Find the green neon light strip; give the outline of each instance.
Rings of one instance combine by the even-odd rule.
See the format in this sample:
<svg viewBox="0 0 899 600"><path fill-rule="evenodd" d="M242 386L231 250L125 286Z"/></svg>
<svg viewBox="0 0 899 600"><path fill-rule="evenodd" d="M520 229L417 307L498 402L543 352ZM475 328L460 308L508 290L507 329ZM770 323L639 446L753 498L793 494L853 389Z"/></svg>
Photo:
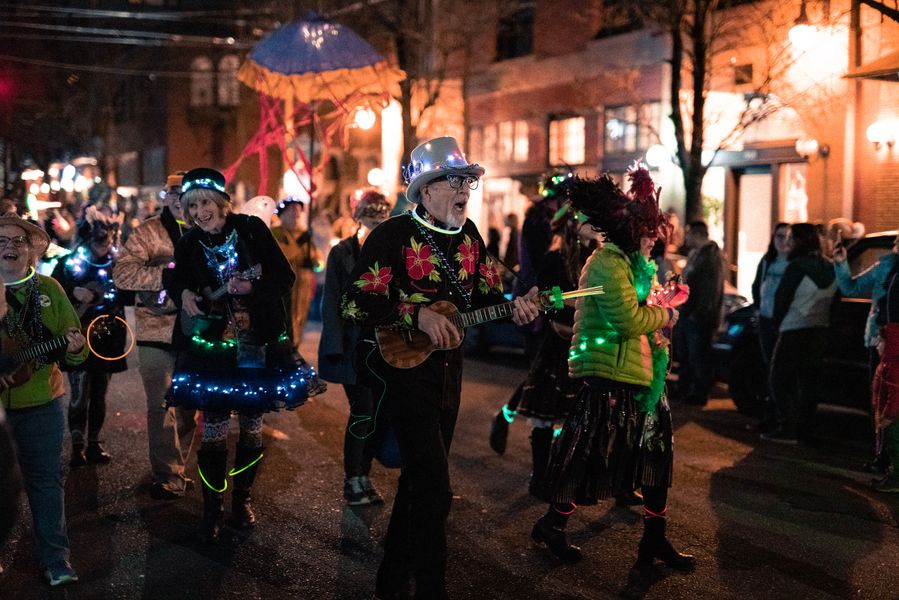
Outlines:
<svg viewBox="0 0 899 600"><path fill-rule="evenodd" d="M513 422L514 418L517 414L517 411L510 410L507 404L504 404L502 408L503 415L507 422L511 424Z"/></svg>
<svg viewBox="0 0 899 600"><path fill-rule="evenodd" d="M227 479L224 480L224 485L221 489L217 489L210 484L205 477L201 469L198 464L197 469L203 483L213 491L217 493L222 493L226 490L228 486Z"/></svg>
<svg viewBox="0 0 899 600"><path fill-rule="evenodd" d="M263 458L264 454L260 453L258 457L243 467L238 470L231 469L229 472L229 476L234 476L248 469L257 463Z"/></svg>
<svg viewBox="0 0 899 600"><path fill-rule="evenodd" d="M350 412L350 417L357 419L353 422L348 424L347 429L349 434L358 440L365 440L375 433L377 421L381 406L386 393L387 386L387 382L382 378L373 370L368 361L377 348L374 344L372 348L365 359L365 365L368 369L383 385L382 390L377 402L375 410L373 415L357 415ZM369 432L363 435L355 433L354 429L370 421L374 425Z"/></svg>

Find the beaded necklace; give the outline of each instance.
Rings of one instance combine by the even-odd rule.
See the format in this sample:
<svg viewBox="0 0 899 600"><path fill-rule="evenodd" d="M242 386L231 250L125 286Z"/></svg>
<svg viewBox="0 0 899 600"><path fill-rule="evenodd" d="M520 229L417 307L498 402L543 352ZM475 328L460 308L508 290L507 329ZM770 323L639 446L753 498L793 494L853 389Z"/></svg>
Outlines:
<svg viewBox="0 0 899 600"><path fill-rule="evenodd" d="M413 213L413 221L422 235L436 254L446 275L450 282L464 300L466 309L470 309L472 304L473 285L470 290L464 287L449 263L441 248L438 246L427 227L422 224L427 222L420 218L414 211ZM425 213L424 218L430 218L426 210L419 205L419 207Z"/></svg>
<svg viewBox="0 0 899 600"><path fill-rule="evenodd" d="M38 344L45 340L42 316L42 307L37 280L37 276L33 276L24 284L26 291L21 310L18 315L15 310L9 310L6 317L2 320L2 324L10 338L16 339L26 345ZM46 357L37 357L35 368L48 364ZM14 297L15 289L8 289L9 294Z"/></svg>

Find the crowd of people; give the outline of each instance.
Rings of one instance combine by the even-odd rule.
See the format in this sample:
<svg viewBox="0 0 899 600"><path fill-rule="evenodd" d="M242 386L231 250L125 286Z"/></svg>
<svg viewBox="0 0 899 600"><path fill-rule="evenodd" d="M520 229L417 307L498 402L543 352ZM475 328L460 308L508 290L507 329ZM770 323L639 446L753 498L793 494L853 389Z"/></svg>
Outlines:
<svg viewBox="0 0 899 600"><path fill-rule="evenodd" d="M627 192L608 175L585 180L568 173L551 173L522 223L509 219L515 249L499 260L466 214L468 199L486 170L466 159L455 139L443 136L414 148L406 174L409 211L389 219L391 204L382 194L369 190L351 205L353 228L328 252L321 299L322 331L315 370L299 353L299 342L316 288L316 265L324 258L302 225L303 203L259 198L258 206L279 216L236 214L222 174L206 167L175 173L167 178L161 210L133 227L122 244L123 215L105 206L89 206L75 228L78 242L48 278L35 270L51 239L41 226L12 214L0 216L0 272L7 291L0 301L0 343L25 352L17 368L0 374L0 396L10 439L0 438L0 453L13 446L19 469L0 463L0 500L15 506L20 481L28 497L41 570L52 587L76 581L65 526L63 444L66 419L71 437L70 469L114 460L100 439L111 376L127 368L126 356L135 340L146 397L150 495L157 500L178 500L195 485L202 491L203 507L196 530L201 543L216 544L225 524L225 494L231 488L231 526L248 529L257 523L251 490L265 457L263 426L266 412L299 407L329 382L342 384L350 407L344 437L344 499L350 507L384 503L369 476L372 460L394 443L401 470L375 584L375 598L446 598L447 522L453 500L448 458L460 407L464 328L480 319L507 317L526 332L532 368L493 421L489 445L503 454L509 425L518 414L530 420L533 469L528 491L548 507L529 535L562 562L578 562L583 551L567 541L565 526L577 507L612 498L621 506L643 506L644 531L631 575L651 579L655 560L684 573L694 570L696 559L675 549L665 533L674 462L671 399L704 405L712 388L711 346L720 318L727 263L703 221L689 222L680 252L688 257L680 277L669 277L666 249L679 243L648 171L638 163L629 171ZM891 464L899 464L899 396L899 308L897 248L869 271L852 277L839 243L827 260L815 225L779 223L752 287L759 314L759 347L771 372L768 410L758 429L765 440L796 444L810 418L830 300L838 286L847 296L874 292L866 344L870 347L879 446ZM227 444L233 415L239 427L233 465L229 469ZM679 383L668 391L672 346L678 349ZM899 492L899 478L890 471L877 489ZM11 511L0 511L0 543L10 530ZM136 330L131 333L123 307L134 304ZM195 450L197 481L186 470ZM68 409L65 404L64 370L69 376Z"/></svg>

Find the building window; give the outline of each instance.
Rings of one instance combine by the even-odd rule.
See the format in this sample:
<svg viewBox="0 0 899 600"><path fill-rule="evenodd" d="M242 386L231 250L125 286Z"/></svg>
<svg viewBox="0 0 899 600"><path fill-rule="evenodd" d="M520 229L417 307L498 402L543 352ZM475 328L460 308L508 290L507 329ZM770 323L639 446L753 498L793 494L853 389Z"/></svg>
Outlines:
<svg viewBox="0 0 899 600"><path fill-rule="evenodd" d="M608 108L604 111L604 150L606 154L616 154L629 153L647 149L654 144L658 143L658 131L661 121L661 105L658 101L637 106L632 105Z"/></svg>
<svg viewBox="0 0 899 600"><path fill-rule="evenodd" d="M497 157L497 129L495 125L488 125L483 128L484 160L485 162L491 164L495 162Z"/></svg>
<svg viewBox="0 0 899 600"><path fill-rule="evenodd" d="M734 81L735 85L751 85L753 82L753 65L751 64L735 65L734 68Z"/></svg>
<svg viewBox="0 0 899 600"><path fill-rule="evenodd" d="M218 102L219 106L227 106L229 107L238 106L240 101L240 84L238 80L239 58L235 55L226 55L219 61L218 76Z"/></svg>
<svg viewBox="0 0 899 600"><path fill-rule="evenodd" d="M500 19L497 28L496 60L498 61L515 58L532 54L533 48L534 1L519 1L516 9L507 16Z"/></svg>
<svg viewBox="0 0 899 600"><path fill-rule="evenodd" d="M585 119L581 117L572 117L574 118L556 119L550 121L549 134L549 161L551 166L574 165L584 164L585 159Z"/></svg>
<svg viewBox="0 0 899 600"><path fill-rule="evenodd" d="M602 25L596 36L597 39L600 39L631 32L643 27L642 20L634 4L633 0L604 0L602 14Z"/></svg>
<svg viewBox="0 0 899 600"><path fill-rule="evenodd" d="M467 156L470 161L474 157L473 162L484 161L483 132L483 128L478 126L472 126L469 131Z"/></svg>
<svg viewBox="0 0 899 600"><path fill-rule="evenodd" d="M498 162L505 163L511 162L513 157L514 137L514 124L511 120L498 123L498 138L499 142L498 155Z"/></svg>
<svg viewBox="0 0 899 600"><path fill-rule="evenodd" d="M514 154L513 158L514 162L519 163L527 162L529 157L529 130L527 121L519 120L514 123Z"/></svg>
<svg viewBox="0 0 899 600"><path fill-rule="evenodd" d="M191 65L190 106L197 107L212 106L214 99L213 90L214 78L213 65L211 60L205 56L195 58Z"/></svg>

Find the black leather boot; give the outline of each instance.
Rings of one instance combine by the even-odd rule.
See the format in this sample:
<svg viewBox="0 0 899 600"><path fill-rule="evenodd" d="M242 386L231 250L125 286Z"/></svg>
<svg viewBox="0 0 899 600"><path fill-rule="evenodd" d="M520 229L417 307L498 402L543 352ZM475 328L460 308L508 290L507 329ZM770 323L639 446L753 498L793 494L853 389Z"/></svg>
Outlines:
<svg viewBox="0 0 899 600"><path fill-rule="evenodd" d="M198 538L202 543L213 544L218 542L224 519L223 505L224 501L224 492L227 487L227 451L202 449L197 452L198 460L198 469L202 485L204 506L203 515L198 533Z"/></svg>
<svg viewBox="0 0 899 600"><path fill-rule="evenodd" d="M242 529L252 527L256 524L256 518L251 503L251 489L263 457L263 447L249 448L238 444L235 460L235 467L229 472L233 476L232 509L232 521L235 527Z"/></svg>
<svg viewBox="0 0 899 600"><path fill-rule="evenodd" d="M77 468L88 464L88 462L85 453L85 447L83 443L73 443L72 447L72 451L69 464L71 468Z"/></svg>
<svg viewBox="0 0 899 600"><path fill-rule="evenodd" d="M535 523L531 535L533 541L539 545L547 547L554 556L565 563L575 563L581 560L582 556L581 548L567 543L564 529L570 515L560 513L551 505L546 514Z"/></svg>
<svg viewBox="0 0 899 600"><path fill-rule="evenodd" d="M489 444L492 450L501 456L506 450L509 427L511 420L509 419L514 419L514 412L510 411L504 406L495 416L492 421L489 439Z"/></svg>
<svg viewBox="0 0 899 600"><path fill-rule="evenodd" d="M646 514L644 518L644 533L639 545L637 560L633 569L643 574L652 569L655 559L660 560L670 568L683 572L692 572L695 567L695 556L679 553L666 538L666 518L662 516L650 515Z"/></svg>
<svg viewBox="0 0 899 600"><path fill-rule="evenodd" d="M89 441L85 453L86 460L91 463L98 464L106 464L110 462L113 456L107 452L99 441Z"/></svg>
<svg viewBox="0 0 899 600"><path fill-rule="evenodd" d="M554 432L552 427L546 428L533 428L530 437L532 453L532 473L528 488L530 494L535 495L539 495L541 489L545 478L550 456Z"/></svg>

